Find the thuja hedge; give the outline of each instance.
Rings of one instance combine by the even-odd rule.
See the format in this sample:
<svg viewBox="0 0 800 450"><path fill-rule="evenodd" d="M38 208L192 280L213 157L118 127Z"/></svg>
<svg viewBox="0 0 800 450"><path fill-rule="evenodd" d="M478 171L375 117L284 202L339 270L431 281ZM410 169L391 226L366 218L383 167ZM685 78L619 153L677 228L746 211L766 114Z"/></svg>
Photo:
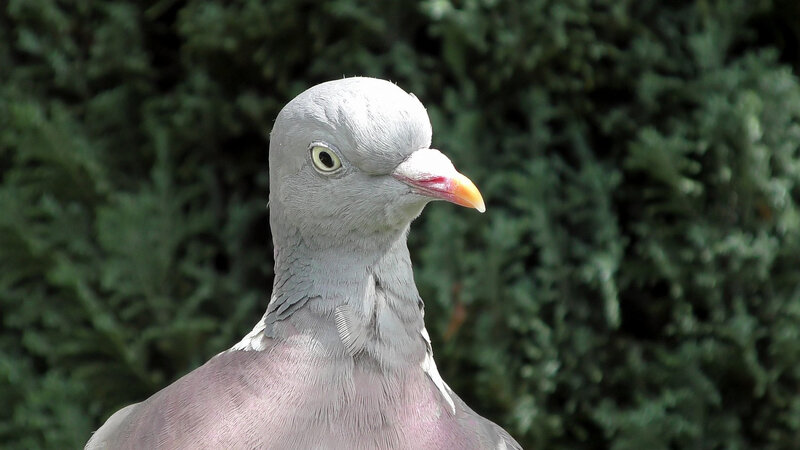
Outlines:
<svg viewBox="0 0 800 450"><path fill-rule="evenodd" d="M399 1L193 0L111 1L7 0L0 11L0 399L0 445L4 448L76 448L114 409L142 399L235 342L259 318L269 299L272 266L267 217L267 136L278 109L300 91L320 81L358 74L388 78L416 94L427 106L434 125L434 143L482 188L489 206L485 216L437 203L413 225L411 244L417 280L426 305L427 319L442 376L476 409L505 426L529 449L795 449L800 431L800 187L800 9L794 1L530 0Z"/></svg>

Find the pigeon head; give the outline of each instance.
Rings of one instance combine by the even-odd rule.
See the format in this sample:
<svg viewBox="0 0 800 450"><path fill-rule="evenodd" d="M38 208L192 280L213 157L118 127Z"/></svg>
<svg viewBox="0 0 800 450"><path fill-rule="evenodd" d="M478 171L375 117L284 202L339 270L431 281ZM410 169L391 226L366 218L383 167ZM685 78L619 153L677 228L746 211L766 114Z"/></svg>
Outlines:
<svg viewBox="0 0 800 450"><path fill-rule="evenodd" d="M387 81L369 78L349 78L322 83L301 93L283 108L276 119L270 138L270 205L274 233L276 227L288 227L300 233L306 242L324 246L374 235L402 232L430 200L445 200L484 211L484 203L478 190L468 178L456 171L449 159L437 150L430 148L432 131L430 121L424 107L417 98Z"/></svg>

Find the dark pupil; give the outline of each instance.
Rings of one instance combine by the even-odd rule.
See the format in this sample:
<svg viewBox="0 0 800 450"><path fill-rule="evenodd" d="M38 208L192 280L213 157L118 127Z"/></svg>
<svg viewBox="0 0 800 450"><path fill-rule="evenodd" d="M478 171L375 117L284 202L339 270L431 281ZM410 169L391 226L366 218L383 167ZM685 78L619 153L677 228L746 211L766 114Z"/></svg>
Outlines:
<svg viewBox="0 0 800 450"><path fill-rule="evenodd" d="M328 168L330 168L334 166L333 160L329 153L323 151L319 153L319 159L322 163L322 164Z"/></svg>

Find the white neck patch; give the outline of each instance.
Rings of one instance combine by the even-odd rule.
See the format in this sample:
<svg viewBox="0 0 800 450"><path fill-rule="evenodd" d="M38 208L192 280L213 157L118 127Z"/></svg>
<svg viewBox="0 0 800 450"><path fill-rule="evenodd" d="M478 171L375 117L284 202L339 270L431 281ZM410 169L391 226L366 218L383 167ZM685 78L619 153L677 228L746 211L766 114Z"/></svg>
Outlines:
<svg viewBox="0 0 800 450"><path fill-rule="evenodd" d="M449 406L452 414L455 415L455 408L453 400L448 391L448 388L439 373L432 356L432 350L430 342L430 338L427 330L423 327L420 332L427 344L428 350L423 360L420 365L423 370L429 377L440 392Z"/></svg>
<svg viewBox="0 0 800 450"><path fill-rule="evenodd" d="M266 326L266 313L262 318L248 334L240 341L229 349L228 351L262 351L265 349L263 337Z"/></svg>

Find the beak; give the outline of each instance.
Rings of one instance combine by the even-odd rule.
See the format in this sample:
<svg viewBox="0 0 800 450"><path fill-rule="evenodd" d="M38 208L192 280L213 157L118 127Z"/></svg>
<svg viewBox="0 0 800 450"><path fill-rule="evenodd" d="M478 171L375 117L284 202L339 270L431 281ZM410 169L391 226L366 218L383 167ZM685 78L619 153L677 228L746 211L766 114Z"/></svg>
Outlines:
<svg viewBox="0 0 800 450"><path fill-rule="evenodd" d="M434 149L422 149L414 152L391 173L393 177L410 186L416 193L436 199L442 199L466 207L474 208L483 213L486 208L482 197L474 183L455 169L451 161L439 151Z"/></svg>

